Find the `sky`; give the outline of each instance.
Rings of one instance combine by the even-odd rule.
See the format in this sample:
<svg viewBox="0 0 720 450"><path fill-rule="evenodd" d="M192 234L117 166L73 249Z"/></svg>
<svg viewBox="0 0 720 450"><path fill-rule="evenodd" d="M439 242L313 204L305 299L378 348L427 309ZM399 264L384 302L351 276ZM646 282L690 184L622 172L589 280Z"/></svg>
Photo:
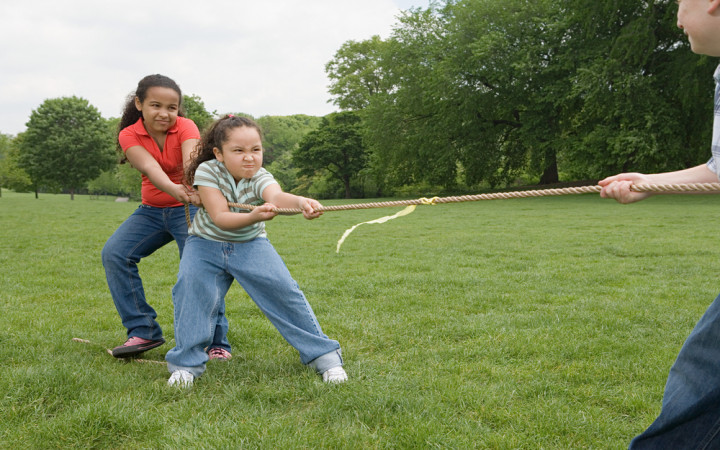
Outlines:
<svg viewBox="0 0 720 450"><path fill-rule="evenodd" d="M243 112L255 116L304 114L321 116L338 110L330 101L325 65L347 40L361 41L377 35L387 39L402 12L410 8L427 8L430 0L262 0L251 2L240 0L177 0L173 2L146 0L111 2L95 0L25 0L1 2L0 9L3 25L0 29L0 133L15 135L25 130L30 114L49 98L77 96L88 100L105 118L119 117L125 100L145 75L159 73L174 78L186 95L199 95L209 112Z"/></svg>

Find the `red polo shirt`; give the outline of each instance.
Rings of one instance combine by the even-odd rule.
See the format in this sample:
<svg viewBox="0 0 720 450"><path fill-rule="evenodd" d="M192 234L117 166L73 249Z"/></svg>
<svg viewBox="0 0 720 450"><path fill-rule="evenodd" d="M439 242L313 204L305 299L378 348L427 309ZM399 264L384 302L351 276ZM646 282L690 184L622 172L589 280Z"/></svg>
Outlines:
<svg viewBox="0 0 720 450"><path fill-rule="evenodd" d="M141 146L149 152L173 182L181 185L183 178L182 143L189 139L200 139L200 134L198 128L192 120L182 117L177 117L176 123L168 131L163 151L160 150L155 140L149 135L144 126L142 118L135 123L121 130L118 137L120 145L124 152L129 148L135 146ZM184 205L168 194L155 187L145 175L142 175L142 204L157 207L171 207Z"/></svg>

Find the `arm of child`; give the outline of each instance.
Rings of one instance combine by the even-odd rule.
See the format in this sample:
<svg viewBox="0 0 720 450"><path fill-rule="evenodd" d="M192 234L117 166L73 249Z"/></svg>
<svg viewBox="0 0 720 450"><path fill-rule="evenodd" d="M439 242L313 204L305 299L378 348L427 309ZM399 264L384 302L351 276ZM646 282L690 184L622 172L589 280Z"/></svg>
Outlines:
<svg viewBox="0 0 720 450"><path fill-rule="evenodd" d="M181 203L187 204L190 200L186 189L184 185L174 183L163 170L160 165L144 147L140 146L132 146L127 149L125 153L130 164L148 178L157 188L170 195Z"/></svg>
<svg viewBox="0 0 720 450"><path fill-rule="evenodd" d="M181 148L183 164L183 170L187 169L188 165L189 165L194 151L200 139L187 139L181 144ZM191 186L185 186L186 192L191 203L198 207L202 206L202 201L200 197L198 192Z"/></svg>
<svg viewBox="0 0 720 450"><path fill-rule="evenodd" d="M700 183L714 183L718 182L718 176L709 169L705 163L691 168L672 172L652 174L630 173L623 173L605 178L597 183L602 187L600 194L602 198L612 198L619 202L625 204L642 200L654 194L647 192L635 192L630 190L630 186L634 184L677 184Z"/></svg>
<svg viewBox="0 0 720 450"><path fill-rule="evenodd" d="M303 211L303 215L306 219L311 220L320 216L323 212L321 210L322 206L317 200L299 196L282 191L281 187L277 184L271 184L265 188L262 194L264 200L280 208L298 208Z"/></svg>
<svg viewBox="0 0 720 450"><path fill-rule="evenodd" d="M198 191L205 209L216 226L224 230L233 230L245 227L261 221L270 220L278 214L273 211L275 205L268 203L255 208L251 212L245 213L234 212L230 211L227 200L219 189L207 186L199 186Z"/></svg>

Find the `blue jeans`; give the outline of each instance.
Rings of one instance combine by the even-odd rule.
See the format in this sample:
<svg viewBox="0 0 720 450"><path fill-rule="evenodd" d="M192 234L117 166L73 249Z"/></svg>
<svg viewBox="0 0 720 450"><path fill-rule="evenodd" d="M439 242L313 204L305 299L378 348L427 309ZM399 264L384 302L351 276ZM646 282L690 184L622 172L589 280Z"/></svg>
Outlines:
<svg viewBox="0 0 720 450"><path fill-rule="evenodd" d="M677 358L670 371L665 388L661 412L648 429L631 442L629 449L720 449L720 296L718 296L698 322L681 349Z"/></svg>
<svg viewBox="0 0 720 450"><path fill-rule="evenodd" d="M188 229L184 206L177 207L159 208L141 204L133 213L110 237L102 250L102 260L109 288L117 310L126 329L128 338L135 336L147 339L156 340L162 337L162 329L156 320L157 314L147 301L137 265L141 259L151 254L173 240L177 243L181 258L188 234ZM227 337L228 324L224 314L224 304L219 311L213 346L222 347L230 352L230 346ZM197 210L194 206L190 206L191 219Z"/></svg>
<svg viewBox="0 0 720 450"><path fill-rule="evenodd" d="M266 238L259 238L243 243L218 242L189 235L181 262L177 283L173 289L173 299L175 307L175 334L176 346L166 354L169 372L185 369L198 378L204 371L208 356L204 350L211 343L217 315L223 307L225 296L233 281L237 280L256 304L286 340L299 352L301 362L321 373L333 367L342 365L339 342L328 338L323 332L307 300L274 248Z"/></svg>

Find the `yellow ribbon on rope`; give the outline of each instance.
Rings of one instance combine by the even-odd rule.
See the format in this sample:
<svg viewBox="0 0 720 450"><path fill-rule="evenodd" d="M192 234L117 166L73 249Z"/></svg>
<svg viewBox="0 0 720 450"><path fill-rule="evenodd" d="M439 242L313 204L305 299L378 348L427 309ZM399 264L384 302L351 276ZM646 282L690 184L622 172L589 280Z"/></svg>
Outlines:
<svg viewBox="0 0 720 450"><path fill-rule="evenodd" d="M337 244L336 253L339 253L340 247L348 236L359 226L365 224L381 224L386 222L409 214L413 212L417 205L410 205L392 216L386 216L373 220L364 222L357 224L345 231ZM420 203L424 205L435 205L438 197L434 197L430 199L424 198L419 199Z"/></svg>

